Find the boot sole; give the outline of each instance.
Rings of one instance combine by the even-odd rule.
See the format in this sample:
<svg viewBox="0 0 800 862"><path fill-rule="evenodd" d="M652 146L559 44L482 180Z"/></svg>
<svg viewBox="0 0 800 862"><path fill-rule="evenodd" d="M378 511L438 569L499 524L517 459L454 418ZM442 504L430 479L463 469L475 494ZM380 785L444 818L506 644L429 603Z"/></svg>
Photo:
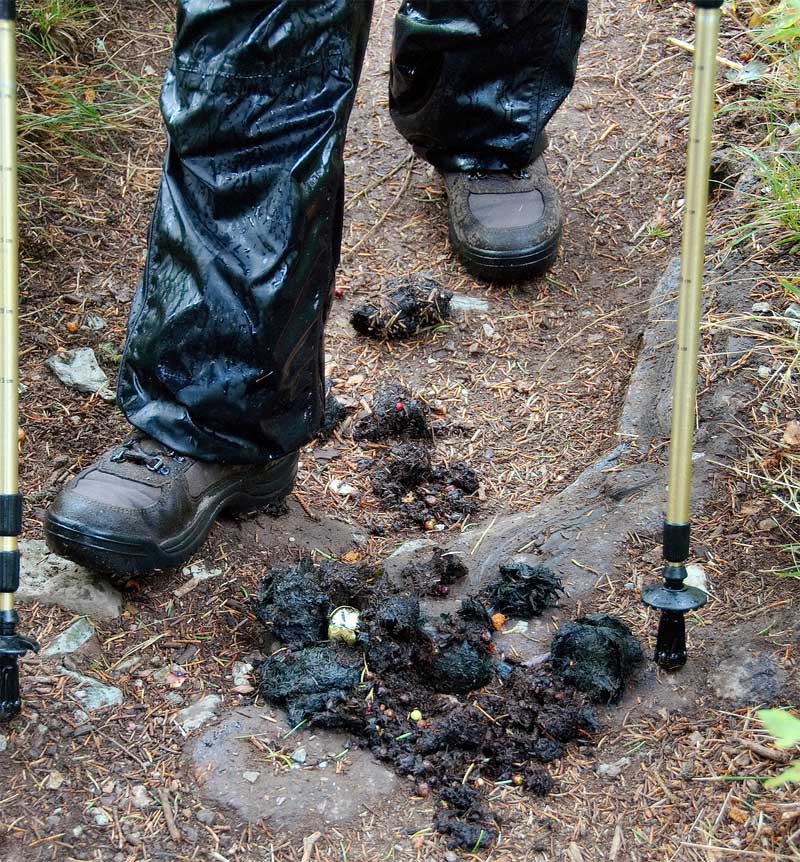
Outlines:
<svg viewBox="0 0 800 862"><path fill-rule="evenodd" d="M124 585L130 578L147 574L158 569L173 569L185 563L205 541L215 521L224 512L253 511L281 503L292 491L295 478L294 468L288 477L283 474L273 482L229 489L227 493L211 499L199 509L193 520L178 534L157 542L135 537L105 534L64 518L47 514L45 518L45 536L48 547L55 553L105 575L115 584Z"/></svg>
<svg viewBox="0 0 800 862"><path fill-rule="evenodd" d="M450 243L467 271L481 280L500 282L522 281L540 275L549 269L556 260L561 241L561 228L548 242L525 249L510 251L496 251L474 248L459 241L451 227L450 234Z"/></svg>

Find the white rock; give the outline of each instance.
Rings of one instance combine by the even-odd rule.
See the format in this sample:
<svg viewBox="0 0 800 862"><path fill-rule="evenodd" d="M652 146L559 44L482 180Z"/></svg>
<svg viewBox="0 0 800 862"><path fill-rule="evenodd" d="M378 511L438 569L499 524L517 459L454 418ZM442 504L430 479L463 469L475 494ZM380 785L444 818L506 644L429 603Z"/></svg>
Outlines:
<svg viewBox="0 0 800 862"><path fill-rule="evenodd" d="M217 567L213 568L207 568L201 564L193 564L183 568L182 572L186 576L198 581L208 580L207 579L219 577L223 574L222 569Z"/></svg>
<svg viewBox="0 0 800 862"><path fill-rule="evenodd" d="M120 616L123 603L122 594L105 580L79 565L51 553L42 540L21 540L20 545L21 560L20 585L15 597L21 602L36 602L47 605L57 605L74 613L104 620L113 620Z"/></svg>
<svg viewBox="0 0 800 862"><path fill-rule="evenodd" d="M684 582L685 585L695 587L705 593L709 593L706 574L703 568L698 565L688 565L686 568L687 576Z"/></svg>
<svg viewBox="0 0 800 862"><path fill-rule="evenodd" d="M94 637L96 633L94 627L88 619L82 617L53 639L41 653L43 657L63 655L69 654L77 651Z"/></svg>
<svg viewBox="0 0 800 862"><path fill-rule="evenodd" d="M93 818L96 825L102 827L108 825L113 821L109 814L102 809L94 810Z"/></svg>
<svg viewBox="0 0 800 862"><path fill-rule="evenodd" d="M330 487L333 492L340 496L346 497L352 495L356 490L353 486L345 483L338 479L332 479L330 483Z"/></svg>
<svg viewBox="0 0 800 862"><path fill-rule="evenodd" d="M62 773L59 770L55 769L50 772L44 786L50 790L58 790L63 784L65 779Z"/></svg>
<svg viewBox="0 0 800 862"><path fill-rule="evenodd" d="M74 692L74 697L78 700L83 711L88 713L119 705L123 702L123 695L120 689L103 683L96 679L73 672L62 668L62 674L72 679L78 683L78 687Z"/></svg>
<svg viewBox="0 0 800 862"><path fill-rule="evenodd" d="M134 807L138 809L145 809L154 805L153 800L147 792L145 786L141 784L136 784L131 789L131 802Z"/></svg>
<svg viewBox="0 0 800 862"><path fill-rule="evenodd" d="M261 773L257 771L247 771L242 774L243 779L249 783L254 784L258 779Z"/></svg>
<svg viewBox="0 0 800 862"><path fill-rule="evenodd" d="M6 750L7 746L7 738L4 734L0 734L0 752L2 752Z"/></svg>
<svg viewBox="0 0 800 862"><path fill-rule="evenodd" d="M752 309L753 313L760 314L767 314L771 313L772 309L770 303L766 302L757 302L752 304Z"/></svg>
<svg viewBox="0 0 800 862"><path fill-rule="evenodd" d="M46 365L64 385L77 391L94 394L99 394L102 399L108 401L113 401L115 396L109 387L108 377L98 364L94 351L88 347L66 351L52 356L45 361Z"/></svg>
<svg viewBox="0 0 800 862"><path fill-rule="evenodd" d="M762 379L769 379L772 373L772 371L768 366L762 365L757 369L758 376Z"/></svg>
<svg viewBox="0 0 800 862"><path fill-rule="evenodd" d="M107 323L103 317L95 313L91 313L87 315L85 323L88 329L95 331L99 331L107 327Z"/></svg>
<svg viewBox="0 0 800 862"><path fill-rule="evenodd" d="M615 779L620 775L626 766L630 765L631 761L630 757L623 757L612 763L602 763L597 766L597 774L608 778Z"/></svg>
<svg viewBox="0 0 800 862"><path fill-rule="evenodd" d="M304 764L307 759L307 753L305 748L300 747L294 750L290 756L292 760L296 763L300 764Z"/></svg>
<svg viewBox="0 0 800 862"><path fill-rule="evenodd" d="M242 661L234 661L232 669L232 677L234 685L238 687L250 685L251 681L251 675L254 668L251 663Z"/></svg>
<svg viewBox="0 0 800 862"><path fill-rule="evenodd" d="M216 716L222 701L221 697L217 695L208 695L180 711L176 716L176 720L184 732L188 733L199 728Z"/></svg>
<svg viewBox="0 0 800 862"><path fill-rule="evenodd" d="M450 303L450 308L451 312L471 313L483 313L488 312L490 307L489 303L485 300L457 294L454 294Z"/></svg>

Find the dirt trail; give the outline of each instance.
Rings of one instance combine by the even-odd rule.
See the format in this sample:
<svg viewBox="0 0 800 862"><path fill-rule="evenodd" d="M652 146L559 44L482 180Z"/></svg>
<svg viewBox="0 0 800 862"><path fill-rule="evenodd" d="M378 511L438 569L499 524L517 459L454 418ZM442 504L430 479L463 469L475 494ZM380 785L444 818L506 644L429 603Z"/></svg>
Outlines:
<svg viewBox="0 0 800 862"><path fill-rule="evenodd" d="M489 523L495 515L527 510L568 485L584 468L615 447L618 414L639 346L648 297L680 238L675 214L681 194L684 108L687 100L688 58L665 45L666 36L690 37L689 6L601 1L593 4L575 90L552 124L548 164L563 193L567 218L562 255L547 277L513 289L481 285L466 275L448 251L445 191L435 172L411 154L388 117L387 75L394 3L377 2L372 36L347 143L347 204L343 256L328 337L328 371L336 392L359 412L379 384L400 382L429 403L435 418L456 429L436 440L436 463L469 462L481 475L480 511L461 524L444 524L442 542ZM307 448L289 514L277 519L264 515L220 522L196 563L222 573L188 592L174 591L187 575L169 573L132 588L120 620L99 624L95 651L66 658L64 666L99 677L123 691L123 701L90 720L77 716L71 682L50 659L28 662L26 713L8 734L8 750L0 761L5 839L0 838L2 859L171 860L449 859L442 838L431 831L432 799L412 798L412 787L390 783L391 799L361 811L356 821L323 828L315 808L288 833L249 825L222 807L209 818L200 775L189 766L175 715L199 695L222 694L234 742L239 712L249 727L269 710L251 707L253 694L232 690L231 663L258 656L263 644L248 601L268 562L295 559L302 548L376 562L403 540L423 535L417 527L395 528L373 493L362 460L381 451L346 434ZM144 117L140 136L130 142L131 160L80 186L66 165L61 189L77 188L72 212L26 231L24 253L23 420L26 432L22 480L34 507L46 504L62 483L125 432L114 407L64 389L41 364L58 347L111 345L100 357L110 374L124 334L125 313L143 260L145 235L163 142L154 105ZM626 720L638 700L635 692L601 722L614 730L598 737L595 749L571 749L554 772L556 791L537 801L500 786L491 795L504 820L493 860L705 860L702 845L736 822L723 819L729 787L698 785L710 798L683 814L686 772L729 755L725 741L736 721L713 711L671 718L645 712ZM456 316L452 325L408 341L380 344L354 334L348 321L351 309L376 295L382 280L427 272L456 294L488 302L488 311ZM164 65L169 38L168 14L151 4L125 0L128 36L109 34L107 43L133 72ZM64 610L35 605L25 610L23 629L46 641L73 620ZM636 599L610 582L584 610L618 612L640 625ZM64 324L93 310L106 318L106 330L70 332ZM628 757L617 780L597 775L596 764ZM721 503L708 519L710 549L727 514ZM134 786L143 785L152 799L140 808L131 800ZM677 705L684 705L677 684L659 680ZM302 835L324 833L304 856ZM177 843L167 824L173 816L183 837ZM29 511L28 536L38 536L38 523ZM653 549L631 536L637 556ZM696 834L692 820L714 823Z"/></svg>

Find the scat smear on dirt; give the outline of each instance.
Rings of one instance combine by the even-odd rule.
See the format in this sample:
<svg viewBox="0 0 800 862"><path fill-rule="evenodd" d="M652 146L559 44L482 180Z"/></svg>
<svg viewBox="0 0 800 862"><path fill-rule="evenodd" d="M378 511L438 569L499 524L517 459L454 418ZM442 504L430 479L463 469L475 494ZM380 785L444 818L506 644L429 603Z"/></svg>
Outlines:
<svg viewBox="0 0 800 862"><path fill-rule="evenodd" d="M616 618L603 614L592 614L564 624L553 639L551 646L551 661L554 675L583 693L594 703L617 703L625 691L625 681L643 658L641 646L628 628Z"/></svg>
<svg viewBox="0 0 800 862"><path fill-rule="evenodd" d="M476 595L464 600L457 613L430 618L421 613L418 599L397 590L378 574L339 563L325 563L318 568L303 560L296 566L277 567L268 574L256 600L256 614L269 625L271 635L291 638L293 645L273 652L261 667L260 694L269 702L285 707L293 725L305 720L314 725L344 728L353 735L353 744L364 747L440 800L435 819L436 828L449 836L450 846L468 849L493 842L499 829L482 795L460 784L468 769L472 780L506 781L536 794L547 793L553 782L543 764L562 756L566 742L584 743L597 725L583 695L552 673L548 665L528 669L497 653L488 606ZM323 610L347 603L361 609L361 630L353 648L325 641ZM442 553L432 555L431 580L440 582L449 565ZM311 596L311 610L300 621L282 620L283 615L298 612L299 595ZM621 633L628 629L613 620Z"/></svg>
<svg viewBox="0 0 800 862"><path fill-rule="evenodd" d="M358 333L374 338L401 339L411 337L420 331L443 323L449 319L452 292L444 289L439 282L430 277L417 275L402 279L390 280L384 288L385 296L376 304L368 303L354 309L351 316L351 324Z"/></svg>
<svg viewBox="0 0 800 862"><path fill-rule="evenodd" d="M403 568L400 574L400 578L405 588L409 590L416 595L441 596L448 595L450 586L462 580L468 573L468 568L459 555L448 553L437 547L432 552L428 560L417 562L413 562Z"/></svg>
<svg viewBox="0 0 800 862"><path fill-rule="evenodd" d="M372 474L372 490L385 506L397 511L399 515L398 526L408 522L431 529L438 523L457 522L477 510L478 501L468 496L477 489L478 481L476 472L462 461L448 468L434 467L430 451L423 445L415 443L405 443L392 448L388 454L378 459Z"/></svg>

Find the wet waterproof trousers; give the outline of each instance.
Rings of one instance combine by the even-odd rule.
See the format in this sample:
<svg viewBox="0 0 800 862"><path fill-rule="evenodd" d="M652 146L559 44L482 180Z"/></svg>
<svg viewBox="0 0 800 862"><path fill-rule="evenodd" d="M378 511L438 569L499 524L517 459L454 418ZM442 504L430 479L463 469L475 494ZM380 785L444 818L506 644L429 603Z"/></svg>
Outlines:
<svg viewBox="0 0 800 862"><path fill-rule="evenodd" d="M205 460L262 464L299 448L317 434L324 406L323 326L329 310L342 233L345 134L369 32L372 3L353 0L180 0L173 56L163 85L161 106L169 140L151 226L144 274L133 301L118 387L118 401L131 424L175 450ZM420 155L440 169L519 169L531 160L536 138L571 88L586 15L586 0L405 0L397 14L390 83L390 108L395 125Z"/></svg>

